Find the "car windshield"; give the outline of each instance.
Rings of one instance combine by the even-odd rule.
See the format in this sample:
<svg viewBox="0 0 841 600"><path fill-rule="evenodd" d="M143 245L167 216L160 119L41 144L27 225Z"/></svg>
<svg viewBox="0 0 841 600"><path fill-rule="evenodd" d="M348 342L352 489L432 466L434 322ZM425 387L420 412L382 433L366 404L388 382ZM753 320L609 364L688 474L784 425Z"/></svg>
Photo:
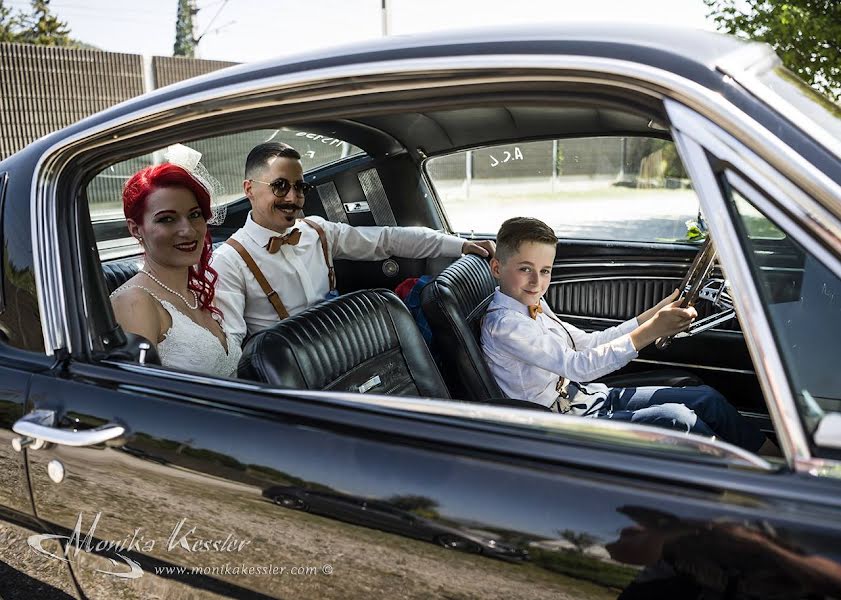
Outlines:
<svg viewBox="0 0 841 600"><path fill-rule="evenodd" d="M665 242L693 241L697 226L699 202L673 142L669 139L638 136L602 136L522 142L467 150L431 158L425 164L427 174L454 232L493 235L505 219L523 215L538 215L562 238Z"/></svg>
<svg viewBox="0 0 841 600"><path fill-rule="evenodd" d="M834 142L834 148L829 148L841 156L841 107L822 95L806 84L790 71L780 64L758 75L757 80L769 91L795 108L789 115L799 113L809 121L817 129Z"/></svg>

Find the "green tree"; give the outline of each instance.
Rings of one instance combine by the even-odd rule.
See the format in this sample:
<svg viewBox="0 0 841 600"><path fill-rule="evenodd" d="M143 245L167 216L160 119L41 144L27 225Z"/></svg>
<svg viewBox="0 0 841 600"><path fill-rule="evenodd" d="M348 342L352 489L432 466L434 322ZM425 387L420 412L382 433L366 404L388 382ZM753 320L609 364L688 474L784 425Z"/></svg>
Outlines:
<svg viewBox="0 0 841 600"><path fill-rule="evenodd" d="M18 41L17 35L17 19L15 15L13 15L11 8L5 6L4 0L0 0L0 42L14 42Z"/></svg>
<svg viewBox="0 0 841 600"><path fill-rule="evenodd" d="M573 545L576 553L583 554L586 549L596 544L600 541L599 538L588 533L584 532L577 532L574 530L566 529L562 531L558 530L557 533L564 539Z"/></svg>
<svg viewBox="0 0 841 600"><path fill-rule="evenodd" d="M19 18L20 28L15 41L32 44L50 46L72 46L74 42L69 35L70 31L67 23L60 20L50 11L49 0L33 0L31 14L21 14Z"/></svg>
<svg viewBox="0 0 841 600"><path fill-rule="evenodd" d="M197 11L193 5L193 0L178 0L177 18L176 27L176 36L173 53L174 56L179 56L193 58L195 54L196 43L193 26L193 18Z"/></svg>
<svg viewBox="0 0 841 600"><path fill-rule="evenodd" d="M435 519L439 517L437 510L439 504L433 499L419 495L396 495L386 499L386 502L398 509L413 513L419 516L432 519Z"/></svg>
<svg viewBox="0 0 841 600"><path fill-rule="evenodd" d="M781 58L786 67L797 73L799 77L837 102L841 99L841 3L837 0L703 0L711 12L707 15L714 20L719 30L742 37L770 44Z"/></svg>

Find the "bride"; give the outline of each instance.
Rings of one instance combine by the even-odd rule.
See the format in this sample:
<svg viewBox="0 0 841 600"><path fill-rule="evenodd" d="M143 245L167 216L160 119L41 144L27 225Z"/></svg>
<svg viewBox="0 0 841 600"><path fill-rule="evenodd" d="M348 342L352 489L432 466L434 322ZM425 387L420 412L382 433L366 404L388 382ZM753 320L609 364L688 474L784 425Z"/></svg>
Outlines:
<svg viewBox="0 0 841 600"><path fill-rule="evenodd" d="M180 166L167 163L142 169L130 178L123 191L123 206L130 234L139 240L145 252L143 267L137 274L112 293L111 298L116 318L124 330L144 337L155 344L162 365L184 370L227 377L235 376L242 348L225 332L222 312L213 305L217 273L209 264L212 248L207 222L211 218L210 193L201 182Z"/></svg>

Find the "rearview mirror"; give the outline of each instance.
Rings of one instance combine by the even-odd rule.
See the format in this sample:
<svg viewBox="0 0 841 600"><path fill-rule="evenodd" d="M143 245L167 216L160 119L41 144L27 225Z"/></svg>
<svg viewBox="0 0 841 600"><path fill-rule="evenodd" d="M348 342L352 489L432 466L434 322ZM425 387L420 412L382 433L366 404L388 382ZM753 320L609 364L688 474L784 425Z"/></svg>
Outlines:
<svg viewBox="0 0 841 600"><path fill-rule="evenodd" d="M824 414L819 423L814 433L814 441L816 445L829 448L841 449L841 414L832 412Z"/></svg>

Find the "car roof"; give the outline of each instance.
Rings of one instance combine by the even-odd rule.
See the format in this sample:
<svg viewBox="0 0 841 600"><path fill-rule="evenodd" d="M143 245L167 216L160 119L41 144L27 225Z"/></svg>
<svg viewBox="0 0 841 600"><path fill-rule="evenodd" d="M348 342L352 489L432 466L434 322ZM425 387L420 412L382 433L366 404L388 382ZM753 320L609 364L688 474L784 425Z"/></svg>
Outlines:
<svg viewBox="0 0 841 600"><path fill-rule="evenodd" d="M322 68L345 66L383 61L499 54L558 55L564 54L615 58L663 68L708 86L717 87L721 82L721 74L714 71L717 59L750 45L734 37L698 30L646 25L612 24L579 24L476 29L407 36L395 36L304 53L285 55L270 60L233 66L155 90L124 102L89 117L63 130L62 137L156 104L208 90L263 78Z"/></svg>

